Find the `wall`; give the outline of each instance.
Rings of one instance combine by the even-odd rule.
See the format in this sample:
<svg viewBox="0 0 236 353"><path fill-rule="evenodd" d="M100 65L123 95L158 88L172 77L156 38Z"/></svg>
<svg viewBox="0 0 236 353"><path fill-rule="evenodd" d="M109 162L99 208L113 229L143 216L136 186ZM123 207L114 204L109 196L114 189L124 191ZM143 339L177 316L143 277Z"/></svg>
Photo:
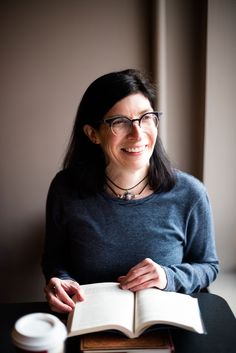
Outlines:
<svg viewBox="0 0 236 353"><path fill-rule="evenodd" d="M0 251L0 264L1 282L0 301L40 300L44 297L42 289L44 282L39 265L42 246L44 223L44 207L49 184L54 175L60 167L78 104L82 93L92 80L104 73L129 67L134 67L144 70L148 69L148 32L147 19L148 3L138 0L127 0L45 1L14 1L10 0L2 4L0 27L1 59L0 65L2 89L0 97L0 107L1 130L0 134L1 172L0 195L1 200Z"/></svg>
<svg viewBox="0 0 236 353"><path fill-rule="evenodd" d="M156 26L158 44L156 48L157 54L156 63L159 88L159 100L165 114L162 125L162 136L169 155L176 166L202 179L208 190L213 209L217 246L222 272L236 272L236 222L234 206L236 197L236 192L234 186L235 181L236 163L235 153L236 149L236 141L235 137L236 125L235 111L236 93L235 87L236 81L236 2L232 0L187 1L159 0L157 8L157 16L159 20Z"/></svg>
<svg viewBox="0 0 236 353"><path fill-rule="evenodd" d="M210 0L208 7L208 26L207 45L206 106L204 170L204 180L209 192L212 202L215 219L216 237L221 266L221 271L236 271L236 225L235 208L236 192L235 185L236 163L235 153L236 149L236 141L235 137L236 125L236 119L235 115L236 105L236 92L235 88L236 80L236 2L232 0L220 1L222 0Z"/></svg>

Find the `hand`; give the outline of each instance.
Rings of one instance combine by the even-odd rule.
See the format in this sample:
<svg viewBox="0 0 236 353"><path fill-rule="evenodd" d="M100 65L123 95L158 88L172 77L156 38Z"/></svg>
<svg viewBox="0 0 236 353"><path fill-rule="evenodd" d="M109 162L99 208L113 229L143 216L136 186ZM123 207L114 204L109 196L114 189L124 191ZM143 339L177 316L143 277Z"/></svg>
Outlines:
<svg viewBox="0 0 236 353"><path fill-rule="evenodd" d="M156 287L160 289L164 289L167 284L167 280L165 272L163 268L159 265L150 259L146 258L135 266L129 270L126 276L121 276L117 279L122 289L127 289L135 292L142 289L147 288Z"/></svg>
<svg viewBox="0 0 236 353"><path fill-rule="evenodd" d="M46 298L50 306L51 310L61 313L67 313L73 310L75 304L71 297L75 295L78 301L83 301L84 299L81 289L78 283L74 281L70 280L62 280L58 278L52 277L44 290Z"/></svg>

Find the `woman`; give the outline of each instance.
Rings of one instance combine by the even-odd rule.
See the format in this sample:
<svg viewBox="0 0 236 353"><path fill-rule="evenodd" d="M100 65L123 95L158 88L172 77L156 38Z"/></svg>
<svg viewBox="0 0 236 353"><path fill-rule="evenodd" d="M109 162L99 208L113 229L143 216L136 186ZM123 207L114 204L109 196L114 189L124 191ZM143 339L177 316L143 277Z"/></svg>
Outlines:
<svg viewBox="0 0 236 353"><path fill-rule="evenodd" d="M136 291L143 288L156 287L163 290L190 293L199 291L210 284L216 277L218 270L218 261L215 246L211 211L206 191L203 185L192 176L172 168L162 146L158 133L160 113L155 111L155 88L138 70L125 70L104 75L93 82L86 91L79 106L71 139L65 159L63 170L56 175L50 187L47 201L46 230L45 246L42 265L47 284L45 290L47 299L52 309L61 312L70 312L74 306L71 296L76 294L79 300L84 300L79 284L110 281L118 281L121 288Z"/></svg>

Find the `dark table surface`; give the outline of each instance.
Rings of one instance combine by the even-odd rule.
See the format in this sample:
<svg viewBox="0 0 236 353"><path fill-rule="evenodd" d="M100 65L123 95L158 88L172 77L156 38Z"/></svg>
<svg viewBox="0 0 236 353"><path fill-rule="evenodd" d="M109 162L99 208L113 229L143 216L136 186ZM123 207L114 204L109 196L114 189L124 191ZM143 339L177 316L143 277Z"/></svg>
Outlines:
<svg viewBox="0 0 236 353"><path fill-rule="evenodd" d="M236 353L236 319L226 301L222 298L216 295L208 293L199 293L193 296L198 297L200 309L207 333L206 335L202 335L177 328L171 328L172 335L176 353ZM12 346L11 339L11 331L17 319L24 315L35 312L45 312L52 313L47 303L45 302L33 302L31 303L0 303L1 314L0 317L0 353L15 353L14 347ZM66 341L66 353L72 353L79 352L79 337L72 337ZM61 319L65 319L65 316L60 316Z"/></svg>

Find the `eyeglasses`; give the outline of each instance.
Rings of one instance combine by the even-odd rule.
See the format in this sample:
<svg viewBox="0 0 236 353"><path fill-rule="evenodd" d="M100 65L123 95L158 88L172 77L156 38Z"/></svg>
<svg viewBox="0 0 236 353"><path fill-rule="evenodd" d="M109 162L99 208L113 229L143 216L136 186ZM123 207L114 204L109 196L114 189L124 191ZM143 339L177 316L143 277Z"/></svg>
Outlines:
<svg viewBox="0 0 236 353"><path fill-rule="evenodd" d="M110 128L113 134L117 136L118 135L124 135L129 134L132 130L134 122L138 122L139 127L144 131L150 131L150 130L158 127L160 116L163 114L160 112L148 112L144 114L139 118L135 119L129 119L128 117L122 116L115 116L111 118L107 118L103 120L103 123L107 124Z"/></svg>

